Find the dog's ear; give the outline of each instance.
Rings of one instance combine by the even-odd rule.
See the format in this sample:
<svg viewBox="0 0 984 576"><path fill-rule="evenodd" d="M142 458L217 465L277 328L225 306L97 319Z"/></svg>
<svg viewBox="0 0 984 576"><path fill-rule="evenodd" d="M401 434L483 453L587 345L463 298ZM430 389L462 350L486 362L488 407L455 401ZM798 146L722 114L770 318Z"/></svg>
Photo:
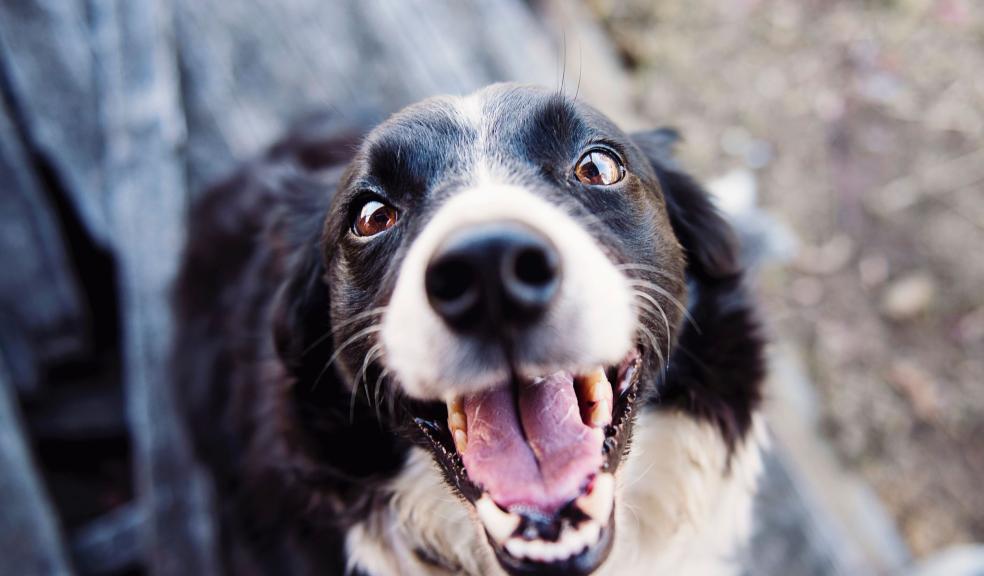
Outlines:
<svg viewBox="0 0 984 576"><path fill-rule="evenodd" d="M274 342L278 356L295 376L304 379L305 366L312 366L315 359L330 356L333 344L331 338L324 337L331 332L329 297L329 290L324 281L324 271L317 243L312 243L296 247L297 253L292 255L288 280L281 286L276 298L273 310Z"/></svg>
<svg viewBox="0 0 984 576"><path fill-rule="evenodd" d="M633 134L632 138L650 162L660 183L673 230L684 249L688 259L688 270L692 275L710 279L730 277L740 273L740 267L736 239L729 225L722 217L708 195L694 179L680 170L673 156L674 145L681 139L674 129L662 128L652 131Z"/></svg>
<svg viewBox="0 0 984 576"><path fill-rule="evenodd" d="M695 180L682 172L673 159L672 147L679 138L675 131L663 129L632 136L651 164L661 185L673 231L687 254L690 283L690 315L682 327L659 391L651 402L662 407L673 407L716 424L731 450L747 435L761 397L761 383L764 377L763 340L752 302L745 290L737 250L737 242L730 227L720 215L708 195Z"/></svg>
<svg viewBox="0 0 984 576"><path fill-rule="evenodd" d="M324 254L321 238L331 199L339 185L340 173L331 171L350 161L365 131L357 127L350 127L331 117L311 117L298 124L286 137L269 151L263 162L280 168L264 179L265 185L277 187L273 193L281 198L283 225L276 229L265 230L268 239L262 244L280 252L273 260L284 265L287 279L279 288L273 310L274 343L278 355L294 376L302 379L313 376L308 372L316 369L315 380L328 375L319 373L333 352L333 341L331 337L330 291L325 278Z"/></svg>

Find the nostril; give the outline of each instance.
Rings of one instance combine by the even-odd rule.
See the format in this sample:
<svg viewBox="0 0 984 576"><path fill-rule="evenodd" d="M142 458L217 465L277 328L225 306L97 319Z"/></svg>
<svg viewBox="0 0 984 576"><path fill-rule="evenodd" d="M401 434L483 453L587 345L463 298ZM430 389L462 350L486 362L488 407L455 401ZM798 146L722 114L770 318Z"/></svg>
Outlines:
<svg viewBox="0 0 984 576"><path fill-rule="evenodd" d="M538 239L533 242L520 244L502 260L502 287L504 300L504 312L515 322L528 322L536 320L547 308L555 295L559 284L558 259L553 247Z"/></svg>
<svg viewBox="0 0 984 576"><path fill-rule="evenodd" d="M467 321L473 314L476 307L479 303L479 278L474 266L465 259L453 257L446 257L431 265L425 276L425 290L432 307L450 324L457 325Z"/></svg>
<svg viewBox="0 0 984 576"><path fill-rule="evenodd" d="M458 300L467 294L475 284L474 272L471 266L461 260L451 259L439 263L430 270L427 277L427 290L431 297L440 301L447 302Z"/></svg>
<svg viewBox="0 0 984 576"><path fill-rule="evenodd" d="M531 286L540 287L548 285L556 278L556 263L545 250L539 247L527 247L520 250L514 260L514 275L518 281Z"/></svg>

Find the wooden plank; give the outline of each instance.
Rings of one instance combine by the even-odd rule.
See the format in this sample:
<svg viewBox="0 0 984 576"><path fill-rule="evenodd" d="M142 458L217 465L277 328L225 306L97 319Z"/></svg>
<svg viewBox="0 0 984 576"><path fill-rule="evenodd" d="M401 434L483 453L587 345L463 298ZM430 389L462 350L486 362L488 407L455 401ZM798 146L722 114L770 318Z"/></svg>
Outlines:
<svg viewBox="0 0 984 576"><path fill-rule="evenodd" d="M39 576L72 574L56 517L44 489L44 485L36 471L28 443L25 439L16 398L6 366L0 357L0 511L0 574L6 575L35 575Z"/></svg>
<svg viewBox="0 0 984 576"><path fill-rule="evenodd" d="M99 113L100 92L95 81L98 71L91 49L85 2L78 0L52 0L30 1L0 1L0 68L5 81L4 88L14 105L13 113L23 120L31 148L37 151L72 202L88 232L98 244L108 248L110 242L105 211L102 202L102 120Z"/></svg>
<svg viewBox="0 0 984 576"><path fill-rule="evenodd" d="M514 80L554 85L560 76L554 47L545 36L528 7L515 0L382 0L327 2L320 0L292 0L289 5L261 0L178 0L176 22L182 81L182 98L188 126L188 179L193 192L230 171L236 163L255 154L284 132L287 126L315 111L346 117L385 115L413 101L436 94L468 92L495 81Z"/></svg>
<svg viewBox="0 0 984 576"><path fill-rule="evenodd" d="M141 562L145 554L143 547L144 541L142 537L147 521L145 509L136 504L131 503L117 509L84 525L73 534L71 549L72 558L79 572L87 576L112 575L139 568Z"/></svg>
<svg viewBox="0 0 984 576"><path fill-rule="evenodd" d="M816 393L794 351L787 346L777 346L770 353L771 371L766 412L775 440L777 456L781 459L783 473L788 475L796 501L794 505L803 511L797 517L798 529L813 538L802 553L826 556L832 569L818 574L861 574L892 575L902 573L911 562L910 553L887 511L872 489L857 475L841 466L828 443L819 435L818 401L813 397ZM773 537L796 537L780 524L765 524L763 530L774 532ZM783 502L765 491L760 498L777 507ZM793 507L788 503L771 513L772 518ZM771 488L768 480L765 489Z"/></svg>
<svg viewBox="0 0 984 576"><path fill-rule="evenodd" d="M39 366L42 362L61 359L82 353L88 345L86 329L87 320L78 283L71 267L54 209L44 193L5 100L0 98L0 180L3 184L3 192L0 196L0 258L4 268L0 278L0 340L12 381L22 394L39 392Z"/></svg>
<svg viewBox="0 0 984 576"><path fill-rule="evenodd" d="M180 258L187 198L180 149L183 138L183 118L178 101L178 87L174 44L169 7L163 0L143 2L100 2L93 4L90 14L100 70L101 116L104 123L106 203L116 244L123 322L123 352L128 414L133 447L136 491L148 520L144 534L145 564L150 575L163 576L217 573L216 552L207 486L197 468L172 393L169 370L172 327L169 291Z"/></svg>

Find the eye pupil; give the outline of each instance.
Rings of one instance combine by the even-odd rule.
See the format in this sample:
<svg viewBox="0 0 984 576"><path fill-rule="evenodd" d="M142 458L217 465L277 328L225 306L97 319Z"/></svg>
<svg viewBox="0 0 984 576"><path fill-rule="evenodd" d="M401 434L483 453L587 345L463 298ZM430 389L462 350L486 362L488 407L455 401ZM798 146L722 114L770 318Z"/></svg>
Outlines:
<svg viewBox="0 0 984 576"><path fill-rule="evenodd" d="M387 230L397 223L397 211L392 207L377 200L370 200L363 204L357 216L353 225L353 231L357 236L366 237L373 236Z"/></svg>
<svg viewBox="0 0 984 576"><path fill-rule="evenodd" d="M583 155L575 167L575 176L582 184L607 186L616 183L624 177L624 169L622 163L613 153L603 150L592 150Z"/></svg>
<svg viewBox="0 0 984 576"><path fill-rule="evenodd" d="M601 175L597 163L590 159L584 166L582 174L585 178L592 179L598 179Z"/></svg>

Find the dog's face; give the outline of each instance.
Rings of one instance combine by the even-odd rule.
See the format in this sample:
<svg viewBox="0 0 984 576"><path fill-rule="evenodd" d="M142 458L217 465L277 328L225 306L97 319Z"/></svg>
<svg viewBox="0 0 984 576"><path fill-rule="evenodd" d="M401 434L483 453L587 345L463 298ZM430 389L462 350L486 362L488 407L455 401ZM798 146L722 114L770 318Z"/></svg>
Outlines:
<svg viewBox="0 0 984 576"><path fill-rule="evenodd" d="M501 565L511 574L589 574L606 559L614 532L615 472L630 443L633 409L662 371L682 312L685 289L684 256L672 229L660 186L649 160L629 138L597 111L545 90L499 84L464 98L431 99L402 111L372 132L346 173L327 220L324 240L338 366L357 392L375 400L390 399L390 416L404 425L405 432L430 448L446 473L448 484L472 505Z"/></svg>

